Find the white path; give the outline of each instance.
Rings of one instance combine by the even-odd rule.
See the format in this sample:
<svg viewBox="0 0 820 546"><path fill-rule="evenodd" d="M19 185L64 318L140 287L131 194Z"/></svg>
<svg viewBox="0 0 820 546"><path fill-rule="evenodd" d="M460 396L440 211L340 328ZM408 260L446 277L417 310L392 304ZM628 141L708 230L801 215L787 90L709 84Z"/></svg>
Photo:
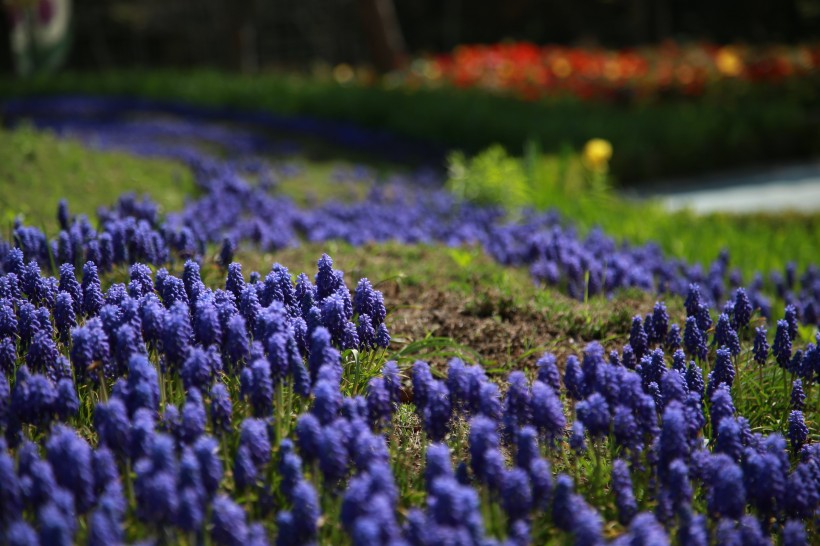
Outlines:
<svg viewBox="0 0 820 546"><path fill-rule="evenodd" d="M655 185L652 192L643 193L641 197L657 198L673 210L688 208L701 214L716 211L739 212L796 210L794 211L820 212L820 160L812 162L795 165L763 168L754 170L723 173L695 179L665 181ZM680 191L674 188L687 188Z"/></svg>

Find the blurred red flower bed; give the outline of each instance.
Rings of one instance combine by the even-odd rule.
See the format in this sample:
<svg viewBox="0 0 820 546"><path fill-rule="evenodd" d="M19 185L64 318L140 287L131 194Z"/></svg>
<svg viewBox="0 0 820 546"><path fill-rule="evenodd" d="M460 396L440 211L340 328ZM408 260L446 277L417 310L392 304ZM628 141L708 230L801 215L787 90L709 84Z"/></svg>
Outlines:
<svg viewBox="0 0 820 546"><path fill-rule="evenodd" d="M569 95L582 99L599 99L612 100L661 98L667 96L699 96L714 84L732 81L754 84L777 84L790 79L815 76L820 72L820 43L795 46L757 46L700 44L684 45L670 42L653 47L617 50L549 45L541 46L529 43L504 43L489 45L461 45L449 54L420 57L411 62L407 70L394 75L403 85L414 86L451 85L462 88L477 88L506 93L510 92L527 99Z"/></svg>

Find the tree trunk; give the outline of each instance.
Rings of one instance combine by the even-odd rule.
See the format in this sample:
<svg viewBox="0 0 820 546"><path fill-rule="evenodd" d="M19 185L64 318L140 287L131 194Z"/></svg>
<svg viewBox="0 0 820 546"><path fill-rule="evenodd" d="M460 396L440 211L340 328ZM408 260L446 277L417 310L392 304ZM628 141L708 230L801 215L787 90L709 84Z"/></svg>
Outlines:
<svg viewBox="0 0 820 546"><path fill-rule="evenodd" d="M363 25L368 41L374 66L381 72L386 72L399 68L404 64L406 57L406 49L404 39L400 29L394 5L392 0L358 0L359 9Z"/></svg>

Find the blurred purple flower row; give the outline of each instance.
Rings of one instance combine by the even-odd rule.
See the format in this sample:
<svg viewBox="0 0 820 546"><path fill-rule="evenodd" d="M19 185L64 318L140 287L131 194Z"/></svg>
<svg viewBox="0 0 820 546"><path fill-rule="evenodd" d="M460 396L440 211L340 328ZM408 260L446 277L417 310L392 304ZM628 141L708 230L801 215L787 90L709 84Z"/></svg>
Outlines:
<svg viewBox="0 0 820 546"><path fill-rule="evenodd" d="M37 228L15 224L13 244L24 250L26 261L33 259L42 265L93 262L104 272L116 264L142 262L161 265L176 257L202 259L209 244L223 245L222 262L228 264L238 243L250 243L266 251L297 245L301 239L312 241L343 240L355 245L385 241L410 243L479 244L502 265L528 266L535 282L562 287L573 298L612 293L622 287L635 287L655 293L686 295L690 283L702 285L701 302L713 310L734 299L736 289L744 284L739 271L731 269L728 253L721 254L707 269L665 257L656 245L634 246L619 244L596 229L582 238L555 213L525 212L518 220L510 221L501 209L458 202L450 194L434 188L437 184L429 172L394 177L386 183L375 182L366 200L356 203L331 202L300 210L290 199L270 194L278 179L294 174L287 168L272 167L260 156L278 151L275 144L259 134L258 128L270 128L270 121L249 115L234 119L228 112L121 100L65 98L21 100L4 105L12 119L28 115L41 125L56 129L62 134L79 137L95 146L176 158L191 168L203 194L161 222L155 203L125 195L113 208L100 210L97 229L84 216L72 217L64 201L59 209L61 232L51 241ZM812 265L800 274L788 263L782 272L773 272L770 278L777 297L794 306L800 321L810 324L820 323L820 270ZM748 300L767 317L772 306L764 291L764 278L759 272L747 287ZM200 144L218 145L229 158L221 160L204 152ZM144 119L145 113L176 114L180 119ZM230 127L215 125L219 120L245 124ZM8 252L8 247L0 247L0 259Z"/></svg>
<svg viewBox="0 0 820 546"><path fill-rule="evenodd" d="M407 164L439 165L447 153L442 147L423 141L349 123L303 116L287 116L258 111L250 111L226 107L205 107L180 102L122 97L67 96L20 97L0 102L0 114L6 123L14 124L23 121L33 122L36 126L84 138L92 145L104 147L133 146L149 155L165 155L167 148L184 154L186 142L209 142L235 154L284 153L298 149L297 139L313 139L349 150L377 155L386 161ZM163 147L150 145L158 138L166 140ZM271 134L286 135L286 139L271 139Z"/></svg>

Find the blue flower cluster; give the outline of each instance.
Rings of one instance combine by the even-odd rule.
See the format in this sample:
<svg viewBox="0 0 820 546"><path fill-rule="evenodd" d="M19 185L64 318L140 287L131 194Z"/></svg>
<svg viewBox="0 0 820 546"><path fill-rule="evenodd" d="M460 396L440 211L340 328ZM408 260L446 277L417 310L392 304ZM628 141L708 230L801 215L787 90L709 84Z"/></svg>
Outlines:
<svg viewBox="0 0 820 546"><path fill-rule="evenodd" d="M743 279L738 270L732 269L726 252L706 268L665 257L656 245L632 246L618 243L596 229L582 238L555 213L526 212L512 221L500 208L463 204L435 186L441 183L428 171L393 179L385 184L371 180L373 187L365 200L353 203L330 202L303 209L274 192L276 181L293 173L287 167L272 167L260 156L277 152L277 147L257 130L281 127L285 121L182 106L107 99L58 98L13 101L4 105L9 119L29 118L38 124L81 139L95 146L178 159L191 169L203 194L161 222L156 204L125 195L112 208L100 211L98 229L84 216L72 217L65 202L59 208L60 233L51 241L37 228L15 224L13 244L24 251L26 262L33 259L46 268L54 255L57 263L70 263L77 267L92 260L102 272L116 264L144 262L160 266L176 255L185 259L205 256L208 244L222 245L219 260L227 266L240 240L267 251L295 245L301 240L316 241L343 240L355 245L385 241L412 243L477 244L501 264L528 267L535 282L561 287L571 296L582 300L586 295L609 294L622 287L686 296L692 282L703 287L696 300L686 304L702 330L709 310L741 306L736 315L742 324L755 308L768 317L771 313L771 302L764 292L764 276L759 272L742 292ZM794 318L807 324L820 324L820 269L811 265L800 276L793 265L787 265L783 272L774 271L769 277L776 296L794 307ZM305 130L346 139L378 151L391 140L360 138L318 125ZM215 158L195 143L221 147L230 159ZM146 120L133 118L148 113L174 114L178 119ZM231 130L214 124L220 120L237 124ZM0 260L10 247L0 245Z"/></svg>
<svg viewBox="0 0 820 546"><path fill-rule="evenodd" d="M408 373L395 362L383 363L380 374L367 379L364 395L344 396L358 371L344 366L352 352L378 357L389 342L383 296L362 278L352 294L328 255L321 256L313 282L305 273L295 279L278 263L265 275L246 280L239 263L229 263L224 289L206 287L196 261L186 261L181 276L133 263L127 284L113 283L104 291L95 261L86 262L79 282L70 263L61 265L59 277L42 276L38 264L16 248L8 251L0 284L0 430L0 530L10 544L119 544L133 538L209 540L216 545L268 544L272 537L281 546L315 544L343 532L354 545L525 545L564 533L577 544L606 544L601 500L612 497L622 531L612 544L669 544L673 534L682 545L765 543L778 534L787 545L808 544L806 527L820 508L820 454L803 413L806 389L820 382L820 352L813 342L799 350L794 309L787 309L770 351L762 328L755 332L754 350L743 352L738 331L750 333L751 305L742 289L714 323L696 284L689 287L683 341L661 302L645 317L635 316L627 344L608 355L596 341L560 365L551 353L541 356L534 379L514 370L500 388L480 366L453 359L440 379L426 362L414 362ZM786 434L760 435L736 409L737 376L772 362L794 377ZM418 472L425 497L413 507L399 510L413 469L396 472L395 415L409 399L420 425L426 463ZM596 469L584 478L564 457L579 460L591 453ZM466 441L463 460L456 459L447 442L460 434ZM604 449L616 454L608 480L601 467Z"/></svg>
<svg viewBox="0 0 820 546"><path fill-rule="evenodd" d="M258 524L247 523L245 510L221 489L226 470L230 469L235 493L268 483L276 393L291 392L302 398L315 397L314 413L333 415L340 409L325 399L341 400L342 352L349 349L367 352L388 347L389 340L383 296L363 278L352 295L327 254L322 256L314 283L303 273L295 285L287 269L277 263L263 280L246 283L239 263L230 263L225 289L212 290L203 284L197 262L186 262L181 279L162 269L154 275L143 263L132 265L128 284L115 283L103 292L95 262L86 262L81 283L76 280L72 264L62 264L59 278L42 276L35 260L25 264L22 250L9 250L0 281L0 346L2 353L0 388L0 534L15 544L73 544L83 526L88 544L123 544L126 518L133 514L151 529L171 528L201 536L206 524L216 544L267 544L266 531ZM293 522L295 545L315 540L318 505L315 488L302 477L298 457L282 448L285 465L292 470L286 494L292 509L280 511L279 520ZM93 449L86 430L74 429L89 411L97 447ZM235 425L239 429L238 446L231 458L225 447ZM394 369L387 406L396 399L397 375ZM92 390L103 397L94 407ZM240 378L239 393L229 389ZM169 402L182 397L180 407Z"/></svg>
<svg viewBox="0 0 820 546"><path fill-rule="evenodd" d="M49 241L40 230L16 223L13 243L0 246L0 540L12 544L119 544L142 538L228 545L304 545L345 540L355 545L524 545L561 537L580 545L605 545L605 521L618 521L614 545L808 544L820 507L820 458L810 395L820 381L820 342L800 345L798 322L817 324L820 311L820 271L809 267L800 280L791 265L771 280L787 307L772 336L751 318L772 313L759 275L747 289L722 254L707 271L663 257L658 248L620 246L597 231L581 239L554 214L526 213L512 222L498 209L462 204L441 192L412 190L407 183L376 186L364 203L330 203L305 210L268 193L274 176L262 161L216 160L192 146L151 144L151 139L184 140L192 133L241 157L269 151L270 144L251 131L239 133L202 124L206 113L185 111L192 124L127 121L105 124L60 120L56 126L105 146L180 158L193 169L204 195L161 222L155 204L126 197L100 215L99 227L59 204L60 235ZM300 240L479 243L502 264L529 266L535 280L564 287L573 297L609 292L627 286L685 296L686 322L673 324L662 302L647 316L635 316L621 349L607 354L597 341L561 362L549 352L539 359L534 377L515 370L500 384L482 368L453 358L444 375L426 363L380 362L390 341L383 296L362 278L351 293L329 256L321 256L314 280L275 264L265 277L252 273L247 281L233 255L239 240L272 250ZM760 435L754 415L742 416L741 376L765 372L784 378L782 434ZM208 244L220 244L219 261L228 273L223 289L208 288L199 271ZM424 462L406 459L407 446L397 445L397 418L420 441ZM114 265L128 265L128 283L102 284ZM364 361L381 369L357 389ZM184 259L181 275L148 266L163 266ZM43 276L42 271L60 263L56 276ZM112 101L110 113L123 114L123 105ZM48 100L37 104L52 115Z"/></svg>
<svg viewBox="0 0 820 546"><path fill-rule="evenodd" d="M551 471L555 464L567 465L561 450L563 442L580 454L588 450L596 467L585 489L600 496L602 451L614 454L608 488L614 502L618 522L626 529L612 544L771 544L774 533L782 533L782 544L809 544L802 522L810 522L820 508L820 449L807 442L811 434L800 408L805 401L801 382L818 382L820 375L817 344L811 343L804 348L812 363L790 372L803 378L795 381L787 427L788 442L779 434L764 435L753 431L749 421L736 411L732 387L737 365L754 374L752 355L737 361L730 345L739 338L735 329L749 319L742 314L720 315L718 328L697 331L703 344L711 335L715 349L703 351L698 345L684 351L646 324L669 325L663 304L657 305L653 322L636 317L629 345L605 358L602 346L592 341L581 357L568 356L563 377L551 353L538 360L538 372L531 384L520 370L510 373L503 397L481 368L452 359L445 380L435 379L425 362L414 363L411 376L415 407L429 441L425 474L428 511L414 509L407 514L406 531L411 544L446 544L461 536L460 544L485 544L493 542L482 535L488 512L480 499L493 499L506 515L506 544L527 544L544 541L544 536L534 534L545 518L579 544L605 545L603 516L578 489L571 475ZM454 473L449 448L441 442L458 432L459 422L469 422L468 444L469 464L462 463ZM644 484L641 502L637 501L633 482ZM564 414L574 407L575 422L569 427ZM762 364L778 360L763 348ZM623 364L635 354L643 354L637 363ZM437 511L439 502L446 502L446 512ZM675 351L670 364L664 350ZM701 370L711 368L705 383ZM703 515L695 507L705 500ZM697 286L691 287L692 299L696 299Z"/></svg>

